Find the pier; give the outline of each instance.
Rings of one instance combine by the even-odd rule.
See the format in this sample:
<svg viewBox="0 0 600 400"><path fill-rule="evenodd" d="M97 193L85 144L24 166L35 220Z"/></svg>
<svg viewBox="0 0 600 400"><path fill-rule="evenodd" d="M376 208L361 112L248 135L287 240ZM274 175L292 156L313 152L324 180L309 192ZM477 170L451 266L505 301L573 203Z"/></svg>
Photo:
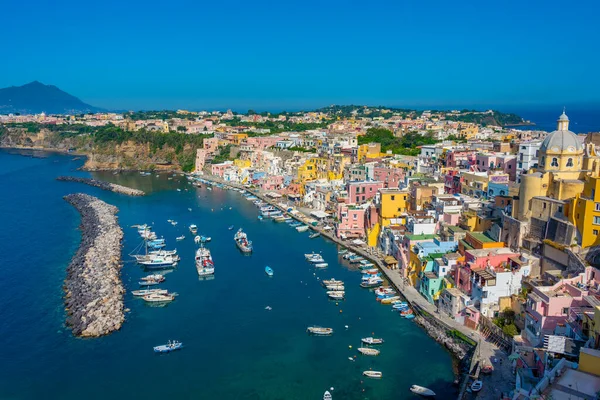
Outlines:
<svg viewBox="0 0 600 400"><path fill-rule="evenodd" d="M72 182L76 182L85 184L105 190L127 195L132 196L144 196L146 192L139 190L116 184L111 183L88 178L84 178L67 176L61 176L55 179L59 181Z"/></svg>
<svg viewBox="0 0 600 400"><path fill-rule="evenodd" d="M67 317L67 325L71 327L74 335L84 337L98 337L120 329L124 320L123 296L125 291L120 277L121 261L121 242L123 235L116 216L117 208L89 195L79 193L65 196L64 199L76 208L81 215L81 244L68 267L64 286Z"/></svg>

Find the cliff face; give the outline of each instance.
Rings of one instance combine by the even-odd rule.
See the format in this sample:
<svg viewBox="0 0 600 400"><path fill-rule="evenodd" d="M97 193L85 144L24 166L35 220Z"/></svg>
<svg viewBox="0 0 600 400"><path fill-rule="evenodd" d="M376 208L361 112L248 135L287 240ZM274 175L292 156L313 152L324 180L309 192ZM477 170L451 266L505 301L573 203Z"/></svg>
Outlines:
<svg viewBox="0 0 600 400"><path fill-rule="evenodd" d="M148 143L136 143L129 141L121 144L113 143L95 144L90 136L82 135L71 137L62 137L57 133L44 129L36 133L32 133L22 128L0 128L0 147L62 151L73 150L87 155L87 160L83 168L87 170L182 170L186 163L193 162L196 150L188 146L184 148L180 154L176 154L175 150L167 146L160 149L152 149Z"/></svg>

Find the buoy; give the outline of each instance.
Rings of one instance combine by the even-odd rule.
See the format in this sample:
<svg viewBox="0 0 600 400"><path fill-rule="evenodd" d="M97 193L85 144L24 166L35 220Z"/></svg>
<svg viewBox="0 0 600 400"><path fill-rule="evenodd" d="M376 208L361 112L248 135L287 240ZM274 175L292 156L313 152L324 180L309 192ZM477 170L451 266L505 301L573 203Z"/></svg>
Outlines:
<svg viewBox="0 0 600 400"><path fill-rule="evenodd" d="M333 391L334 389L334 387L331 387L330 390Z"/></svg>
<svg viewBox="0 0 600 400"><path fill-rule="evenodd" d="M350 327L347 325L345 325L345 328L348 329Z"/></svg>
<svg viewBox="0 0 600 400"><path fill-rule="evenodd" d="M349 345L349 348L352 349L352 345Z"/></svg>
<svg viewBox="0 0 600 400"><path fill-rule="evenodd" d="M341 310L338 312L342 313L344 311Z"/></svg>

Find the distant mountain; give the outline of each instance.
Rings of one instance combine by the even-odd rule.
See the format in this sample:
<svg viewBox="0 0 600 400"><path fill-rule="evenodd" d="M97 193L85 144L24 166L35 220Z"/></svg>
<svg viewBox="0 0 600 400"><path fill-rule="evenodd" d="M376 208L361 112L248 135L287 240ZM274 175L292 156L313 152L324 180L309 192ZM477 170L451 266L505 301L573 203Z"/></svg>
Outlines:
<svg viewBox="0 0 600 400"><path fill-rule="evenodd" d="M47 114L79 114L83 113L105 111L101 109L85 103L76 97L69 94L52 85L46 85L36 81L20 86L14 86L0 89L0 114L16 113L27 114L35 114L43 112Z"/></svg>

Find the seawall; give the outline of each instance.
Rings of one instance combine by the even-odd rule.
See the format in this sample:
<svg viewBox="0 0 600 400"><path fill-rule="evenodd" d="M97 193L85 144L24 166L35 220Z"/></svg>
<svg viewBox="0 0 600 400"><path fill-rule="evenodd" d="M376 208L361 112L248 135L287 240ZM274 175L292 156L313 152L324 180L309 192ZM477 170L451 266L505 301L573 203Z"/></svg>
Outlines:
<svg viewBox="0 0 600 400"><path fill-rule="evenodd" d="M116 184L106 182L93 179L76 177L65 176L61 176L55 179L59 181L75 182L82 183L105 190L127 195L132 196L142 196L146 194L143 191Z"/></svg>
<svg viewBox="0 0 600 400"><path fill-rule="evenodd" d="M124 309L123 302L124 288L120 278L121 260L121 242L123 235L116 216L117 208L89 195L79 193L65 196L64 199L76 208L81 215L81 244L68 267L64 286L67 317L67 324L72 330L74 335L84 337L97 337L108 334L119 329L124 321Z"/></svg>

